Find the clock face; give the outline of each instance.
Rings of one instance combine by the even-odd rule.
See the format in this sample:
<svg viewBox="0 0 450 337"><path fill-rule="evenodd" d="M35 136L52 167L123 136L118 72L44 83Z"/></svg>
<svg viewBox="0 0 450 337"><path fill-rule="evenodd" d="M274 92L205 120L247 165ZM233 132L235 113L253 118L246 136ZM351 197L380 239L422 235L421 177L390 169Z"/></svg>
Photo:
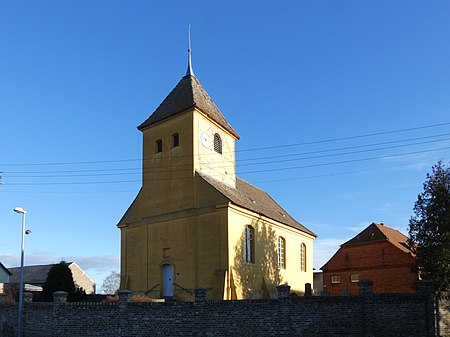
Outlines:
<svg viewBox="0 0 450 337"><path fill-rule="evenodd" d="M208 134L207 134L204 132L202 132L200 136L202 145L206 148L209 148L210 141L209 138Z"/></svg>

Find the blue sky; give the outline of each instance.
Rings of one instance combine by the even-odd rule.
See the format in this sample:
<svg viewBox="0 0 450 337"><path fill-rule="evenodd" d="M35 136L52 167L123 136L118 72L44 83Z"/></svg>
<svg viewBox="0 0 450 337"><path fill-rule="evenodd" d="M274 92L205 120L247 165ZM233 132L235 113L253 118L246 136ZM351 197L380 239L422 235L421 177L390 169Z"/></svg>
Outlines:
<svg viewBox="0 0 450 337"><path fill-rule="evenodd" d="M119 270L120 234L116 225L138 191L140 183L141 133L135 128L150 115L186 72L187 27L191 23L194 72L216 104L241 137L237 144L237 171L242 178L264 189L299 221L316 233L314 268L319 269L340 245L375 220L405 232L414 203L431 166L440 159L450 162L450 1L230 1L224 2L200 1L55 1L0 2L0 169L3 173L0 191L0 260L8 267L19 265L20 243L20 216L11 211L18 205L28 209L27 224L33 233L26 238L26 264L58 262L62 259L75 261L90 274L99 285L112 270Z"/></svg>

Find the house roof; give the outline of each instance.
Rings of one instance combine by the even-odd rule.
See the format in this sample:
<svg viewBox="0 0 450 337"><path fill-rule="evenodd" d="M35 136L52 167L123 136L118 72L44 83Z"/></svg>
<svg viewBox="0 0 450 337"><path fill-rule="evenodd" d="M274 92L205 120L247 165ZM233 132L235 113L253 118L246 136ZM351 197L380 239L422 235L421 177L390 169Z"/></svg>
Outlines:
<svg viewBox="0 0 450 337"><path fill-rule="evenodd" d="M211 119L217 123L239 140L239 136L237 133L226 120L222 114L196 77L191 74L186 74L179 82L148 119L138 126L138 130L142 130L150 126L182 112L190 108L195 107L202 111L204 113Z"/></svg>
<svg viewBox="0 0 450 337"><path fill-rule="evenodd" d="M43 284L45 283L48 272L53 265L52 263L48 265L44 265L24 266L23 278L24 282L31 284ZM19 282L20 274L20 267L9 268L12 274L10 278L10 283Z"/></svg>
<svg viewBox="0 0 450 337"><path fill-rule="evenodd" d="M317 237L317 235L291 217L268 193L239 178L236 178L236 189L219 181L203 173L197 171L197 174L204 180L233 203L237 205L282 223L306 233L315 237Z"/></svg>
<svg viewBox="0 0 450 337"><path fill-rule="evenodd" d="M12 275L13 274L9 271L11 270L8 270L0 261L0 268L2 268L8 275Z"/></svg>
<svg viewBox="0 0 450 337"><path fill-rule="evenodd" d="M383 241L388 241L401 250L407 253L411 253L415 255L408 243L408 238L403 234L397 230L389 227L381 223L373 223L370 225L361 232L351 239L341 245L341 247L346 246L357 244L363 244L372 242Z"/></svg>
<svg viewBox="0 0 450 337"><path fill-rule="evenodd" d="M47 265L42 265L24 266L24 271L23 278L24 282L31 284L37 285L44 284L46 280L49 269L56 264L49 264ZM19 282L20 274L20 267L16 267L14 268L10 268L12 275L10 278L10 283ZM66 262L67 266L69 266L74 262Z"/></svg>

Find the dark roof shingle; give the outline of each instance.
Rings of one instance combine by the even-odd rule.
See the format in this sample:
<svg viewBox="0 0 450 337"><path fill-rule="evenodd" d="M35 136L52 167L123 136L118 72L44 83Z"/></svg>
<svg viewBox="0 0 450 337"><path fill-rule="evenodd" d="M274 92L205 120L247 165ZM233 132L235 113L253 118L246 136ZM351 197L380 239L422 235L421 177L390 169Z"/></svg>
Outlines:
<svg viewBox="0 0 450 337"><path fill-rule="evenodd" d="M317 237L317 235L291 217L281 206L272 199L268 193L258 188L239 178L236 178L236 189L221 182L209 176L197 171L200 177L222 194L233 203L237 205L260 214L289 226L295 228L315 237Z"/></svg>
<svg viewBox="0 0 450 337"><path fill-rule="evenodd" d="M237 133L226 120L222 114L196 77L192 75L185 75L179 82L148 119L138 126L138 130L142 130L149 126L157 123L184 111L189 108L196 107L234 136L239 140L239 136Z"/></svg>
<svg viewBox="0 0 450 337"><path fill-rule="evenodd" d="M23 280L27 283L39 285L43 285L47 279L47 275L51 267L56 264L49 264L47 265L42 265L24 266ZM14 283L15 282L19 282L20 272L20 267L9 268L12 274L10 278L10 282ZM65 264L69 265L72 263L67 263Z"/></svg>

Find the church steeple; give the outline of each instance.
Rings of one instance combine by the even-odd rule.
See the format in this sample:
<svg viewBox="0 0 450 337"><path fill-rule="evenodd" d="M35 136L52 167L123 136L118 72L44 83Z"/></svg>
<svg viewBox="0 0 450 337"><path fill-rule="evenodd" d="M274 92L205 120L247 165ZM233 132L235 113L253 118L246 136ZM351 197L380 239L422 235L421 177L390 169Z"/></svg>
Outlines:
<svg viewBox="0 0 450 337"><path fill-rule="evenodd" d="M186 76L192 75L190 76L195 76L193 71L192 64L192 56L191 45L190 30L190 26L189 24L188 31L188 67L186 72Z"/></svg>
<svg viewBox="0 0 450 337"><path fill-rule="evenodd" d="M218 124L234 137L239 140L239 136L227 121L208 94L195 76L192 67L190 28L189 24L188 35L188 67L186 73L175 87L163 101L157 109L142 123L137 127L141 131L151 126L172 117L189 109L195 107L201 111L217 124Z"/></svg>

